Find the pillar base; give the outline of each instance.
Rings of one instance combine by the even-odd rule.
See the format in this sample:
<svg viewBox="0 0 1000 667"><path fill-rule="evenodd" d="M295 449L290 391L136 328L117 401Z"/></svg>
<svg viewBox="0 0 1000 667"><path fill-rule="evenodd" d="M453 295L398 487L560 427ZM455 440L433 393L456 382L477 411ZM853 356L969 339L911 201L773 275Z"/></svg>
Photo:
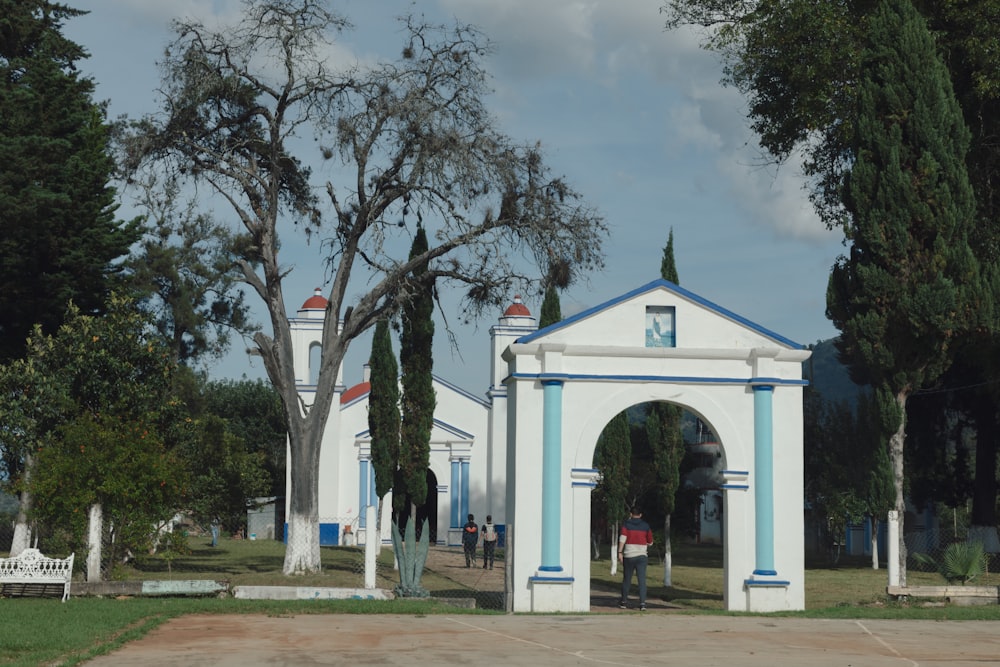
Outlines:
<svg viewBox="0 0 1000 667"><path fill-rule="evenodd" d="M792 610L796 608L791 602L789 594L790 582L773 576L761 575L756 573L744 582L744 590L746 594L746 612L768 612Z"/></svg>
<svg viewBox="0 0 1000 667"><path fill-rule="evenodd" d="M547 576L544 572L538 576L532 577L528 580L531 591L531 611L544 613L569 612L573 610L573 577L559 576Z"/></svg>

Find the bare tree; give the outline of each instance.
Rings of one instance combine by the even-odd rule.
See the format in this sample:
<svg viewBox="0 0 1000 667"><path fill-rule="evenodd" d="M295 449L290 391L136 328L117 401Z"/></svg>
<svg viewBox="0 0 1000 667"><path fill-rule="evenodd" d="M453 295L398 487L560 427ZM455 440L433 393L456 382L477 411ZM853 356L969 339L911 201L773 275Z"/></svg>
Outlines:
<svg viewBox="0 0 1000 667"><path fill-rule="evenodd" d="M350 26L321 0L247 0L240 24L218 31L196 22L177 22L177 37L164 58L163 114L138 122L124 145L129 168L151 167L177 178L201 181L227 200L242 225L241 267L244 279L267 305L271 332L257 331L253 343L284 403L290 439L289 539L284 566L286 575L319 570L318 475L321 439L331 407L338 369L351 342L381 318L397 311L419 285L412 277L414 267L427 266L418 281L462 289L463 312L469 316L499 305L514 290L531 289L539 276L537 264L564 257L576 275L601 267L605 222L580 200L579 195L545 166L538 144L518 144L500 132L486 107L488 39L469 25L447 28L404 17L404 44L399 61L334 71L327 67L328 50L335 32ZM303 405L296 390L290 334L281 284L289 269L279 261L279 235L298 231L319 237L327 254L330 283L322 353L314 403ZM338 161L343 180L315 189L307 159L291 154L292 146L321 146L322 157ZM419 256L407 257L416 224L426 228L431 246Z"/></svg>

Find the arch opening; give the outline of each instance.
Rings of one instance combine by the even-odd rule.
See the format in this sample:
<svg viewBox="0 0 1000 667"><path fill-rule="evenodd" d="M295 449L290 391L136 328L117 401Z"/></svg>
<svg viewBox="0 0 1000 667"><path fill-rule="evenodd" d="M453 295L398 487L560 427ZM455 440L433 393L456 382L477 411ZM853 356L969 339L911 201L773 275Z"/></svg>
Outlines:
<svg viewBox="0 0 1000 667"><path fill-rule="evenodd" d="M647 577L649 597L668 602L685 601L685 577L695 576L702 582L708 569L716 569L720 592L723 578L722 473L725 459L722 445L707 422L682 404L661 400L633 404L617 414L602 430L594 442L592 463L599 476L590 498L591 559L610 565L610 573L621 579L616 557L618 532L632 507L640 507L654 534L654 544L649 550ZM608 484L607 472L617 475L622 463L608 459L624 455L613 441L623 435L613 422L624 419L628 426L628 473L624 476L626 487L615 479ZM711 607L722 608L722 594L707 604ZM676 480L666 473L672 461L677 473ZM615 600L591 601L598 606L610 606ZM663 496L673 486L672 503ZM706 603L702 596L696 604L703 607ZM609 509L611 503L619 506L616 511ZM630 585L634 596L637 581ZM670 447L680 447L671 456ZM673 435L663 433L664 428L671 430ZM600 589L591 582L592 592Z"/></svg>

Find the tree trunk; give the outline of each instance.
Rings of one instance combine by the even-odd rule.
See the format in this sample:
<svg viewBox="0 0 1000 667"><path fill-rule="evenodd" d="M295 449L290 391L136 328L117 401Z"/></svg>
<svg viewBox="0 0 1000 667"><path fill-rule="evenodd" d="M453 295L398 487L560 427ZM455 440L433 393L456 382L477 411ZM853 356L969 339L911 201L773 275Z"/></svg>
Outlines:
<svg viewBox="0 0 1000 667"><path fill-rule="evenodd" d="M618 562L617 551L619 542L618 527L618 523L616 522L611 525L612 540L611 555L612 553L610 574L613 576L617 573Z"/></svg>
<svg viewBox="0 0 1000 667"><path fill-rule="evenodd" d="M869 519L871 530L871 546L872 568L874 570L879 570L878 538L877 531L879 523L876 517L872 516Z"/></svg>
<svg viewBox="0 0 1000 667"><path fill-rule="evenodd" d="M317 428L317 424L325 425L325 420L320 421L302 420L308 425L300 430L298 439L294 436L295 431L290 429L290 476L288 526L287 543L283 571L284 575L300 575L320 572L321 567L318 506L318 476L322 430Z"/></svg>
<svg viewBox="0 0 1000 667"><path fill-rule="evenodd" d="M89 514L88 537L88 552L86 564L88 582L101 582L102 537L103 529L103 512L101 503L95 503L90 507Z"/></svg>
<svg viewBox="0 0 1000 667"><path fill-rule="evenodd" d="M376 533L375 538L378 540L377 547L380 552L383 547L381 538L382 524L382 520L384 497L380 497L377 499L376 510L376 516L375 529Z"/></svg>
<svg viewBox="0 0 1000 667"><path fill-rule="evenodd" d="M899 532L898 537L899 585L906 587L906 575L907 551L905 540L904 522L905 510L904 481L904 456L906 403L908 396L908 392L902 391L895 396L901 416L897 430L890 438L890 456L896 495L894 508L898 513Z"/></svg>
<svg viewBox="0 0 1000 667"><path fill-rule="evenodd" d="M19 493L19 503L9 555L13 557L17 556L25 549L30 547L31 539L31 529L27 519L32 507L32 499L30 491L28 491L31 473L33 466L33 457L29 452L25 457L22 481L24 489Z"/></svg>
<svg viewBox="0 0 1000 667"><path fill-rule="evenodd" d="M30 546L31 536L31 530L28 523L27 514L31 507L31 496L29 491L22 491L20 495L20 501L16 518L12 540L9 553L12 558L19 555L22 551Z"/></svg>
<svg viewBox="0 0 1000 667"><path fill-rule="evenodd" d="M667 514L664 521L664 586L672 586L672 556L671 533L671 515Z"/></svg>

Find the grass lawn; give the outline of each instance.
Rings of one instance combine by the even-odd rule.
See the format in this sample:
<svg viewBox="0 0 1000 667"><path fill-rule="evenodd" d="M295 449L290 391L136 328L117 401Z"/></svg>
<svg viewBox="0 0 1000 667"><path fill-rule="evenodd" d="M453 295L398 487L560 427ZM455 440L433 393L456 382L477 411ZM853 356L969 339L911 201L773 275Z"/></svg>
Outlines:
<svg viewBox="0 0 1000 667"><path fill-rule="evenodd" d="M228 598L129 598L119 599L74 597L64 604L56 598L0 598L0 665L74 665L140 637L170 618L191 613L237 613L283 615L326 613L498 613L490 611L461 609L433 600L361 600L259 601ZM287 578L280 574L284 545L271 541L223 541L214 549L192 540L192 553L168 563L160 559L150 559L116 571L116 579L224 579L232 584L359 587L363 578L363 554L360 548L322 548L324 572L306 577ZM920 600L903 603L886 599L886 570L872 570L868 562L856 561L835 568L806 566L806 611L779 614L818 618L890 618L972 620L1000 620L1000 605L964 607L923 604ZM663 587L662 562L652 558L648 577L649 597L666 600L680 607L677 613L722 613L722 550L717 546L676 545L673 560L673 587ZM476 591L457 589L454 579L432 570L424 573L423 584L435 597L474 596ZM618 591L621 575L611 576L608 556L591 563L591 585L596 590ZM376 586L391 589L396 583L390 550L382 550ZM909 585L940 585L944 583L937 574L908 571ZM976 584L998 585L1000 578L993 573Z"/></svg>

